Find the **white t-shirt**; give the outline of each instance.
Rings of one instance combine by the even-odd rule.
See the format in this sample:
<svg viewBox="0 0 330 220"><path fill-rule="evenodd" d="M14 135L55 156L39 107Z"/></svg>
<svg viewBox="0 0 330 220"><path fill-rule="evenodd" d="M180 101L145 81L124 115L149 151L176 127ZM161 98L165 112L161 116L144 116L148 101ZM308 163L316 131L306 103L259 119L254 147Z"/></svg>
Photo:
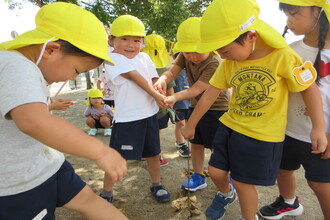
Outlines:
<svg viewBox="0 0 330 220"><path fill-rule="evenodd" d="M311 120L309 116L306 116L306 107L303 100L301 93L290 93L289 96L288 117L288 121L286 131L287 135L296 139L306 142L311 142L310 138L310 134L312 126ZM327 76L321 78L319 87L322 99L323 104L323 108L326 125L326 133L329 134L330 132L330 49L325 49L321 51L321 58L324 63L322 68L327 68ZM314 63L316 57L319 49L304 44L303 40L300 40L289 45L302 57L303 61L307 61L308 60Z"/></svg>
<svg viewBox="0 0 330 220"><path fill-rule="evenodd" d="M106 77L109 82L110 80L110 86L114 92L115 101L114 122L129 122L139 120L150 117L158 112L159 108L154 98L151 96L137 84L134 81L124 78L121 74L136 70L152 85L152 78L159 78L155 67L149 56L145 53L141 52L138 55L131 59L117 53L111 53L109 54L111 58L116 64L113 66L106 64L105 67Z"/></svg>
<svg viewBox="0 0 330 220"><path fill-rule="evenodd" d="M0 51L0 121L0 196L6 196L15 194L32 189L41 184L58 171L64 161L64 155L56 150L46 146L22 132L17 128L13 120L8 117L8 113L16 107L24 104L37 102L48 104L50 94L45 79L37 66L19 53L14 51Z"/></svg>

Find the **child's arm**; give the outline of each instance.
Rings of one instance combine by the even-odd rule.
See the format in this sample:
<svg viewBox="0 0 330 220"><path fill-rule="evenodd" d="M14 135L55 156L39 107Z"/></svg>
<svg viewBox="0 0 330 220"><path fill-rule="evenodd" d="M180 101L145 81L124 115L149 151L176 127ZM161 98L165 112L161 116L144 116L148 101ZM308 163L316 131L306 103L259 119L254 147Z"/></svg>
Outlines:
<svg viewBox="0 0 330 220"><path fill-rule="evenodd" d="M145 78L144 78L135 70L120 75L126 78L126 79L134 81L137 84L150 95L155 99L160 107L165 108L167 108L166 107L163 101L165 97L161 94L156 91L151 84L149 84Z"/></svg>
<svg viewBox="0 0 330 220"><path fill-rule="evenodd" d="M74 103L73 104L72 100L68 99L55 99L51 98L51 104L49 104L49 108L50 112L52 110L64 110L62 111L66 110L71 107Z"/></svg>
<svg viewBox="0 0 330 220"><path fill-rule="evenodd" d="M49 113L47 105L40 103L30 103L21 105L11 110L10 115L12 119L15 122L18 129L42 143L65 153L71 154L87 158L94 161L97 165L109 175L114 183L118 182L127 172L126 162L117 151L102 143L101 141L86 134L82 131L65 120Z"/></svg>
<svg viewBox="0 0 330 220"><path fill-rule="evenodd" d="M166 104L170 106L173 106L176 102L184 100L191 99L199 95L206 90L209 86L209 84L198 80L197 82L192 85L193 86L189 88L173 94L174 95L167 96L164 101L165 101Z"/></svg>
<svg viewBox="0 0 330 220"><path fill-rule="evenodd" d="M175 64L173 64L170 68L170 69L164 72L159 78L156 83L154 83L153 87L160 93L166 95L166 91L167 85L168 83L175 80L179 74L181 72L182 68Z"/></svg>
<svg viewBox="0 0 330 220"><path fill-rule="evenodd" d="M327 146L327 138L325 132L325 125L324 116L321 97L318 87L314 82L310 87L300 93L302 94L309 115L312 121L311 142L312 140L312 153L318 154L319 153L323 153L325 150Z"/></svg>
<svg viewBox="0 0 330 220"><path fill-rule="evenodd" d="M185 139L192 139L194 136L195 127L201 118L209 109L215 101L216 99L219 95L221 91L221 89L219 89L210 85L204 93L198 102L193 111L192 114L186 124L182 129L181 127L181 132Z"/></svg>

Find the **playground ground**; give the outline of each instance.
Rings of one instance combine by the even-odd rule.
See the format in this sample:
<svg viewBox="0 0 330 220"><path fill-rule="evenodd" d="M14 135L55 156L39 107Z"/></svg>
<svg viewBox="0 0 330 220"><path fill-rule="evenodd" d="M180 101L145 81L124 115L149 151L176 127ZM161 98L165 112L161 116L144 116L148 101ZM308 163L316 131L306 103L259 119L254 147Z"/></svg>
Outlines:
<svg viewBox="0 0 330 220"><path fill-rule="evenodd" d="M114 195L115 199L113 204L125 214L130 220L183 220L187 219L198 220L205 220L204 212L213 199L216 190L209 176L206 180L208 185L206 189L188 195L197 201L190 206L196 209L192 213L185 207L188 203L183 200L187 195L180 187L181 183L185 181L188 168L187 159L182 158L177 155L175 146L174 125L169 123L169 127L163 131L161 137L162 155L170 161L169 165L161 168L162 176L162 182L171 193L171 202L163 204L157 203L152 197L149 190L149 177L146 168L146 162L142 161L128 161L128 174L114 187ZM85 98L87 93L86 89L72 90L66 87L59 96L59 98L71 99L75 103L71 108L64 112L54 111L54 114L64 118L87 133L88 128L85 124L85 119L83 113L85 109ZM298 217L287 217L283 219L311 220L319 220L323 219L322 213L318 204L316 197L307 185L303 175L303 169L297 172L299 186L297 193L301 198L301 202L305 209L304 214ZM70 155L66 155L67 160L72 163L76 171L87 184L94 190L96 194L99 194L102 188L103 178L103 172L92 162L86 159ZM259 207L265 204L272 202L278 194L276 185L269 187L258 187L259 197ZM63 220L79 220L84 219L79 213L61 208L58 208L56 212L56 219ZM236 220L240 215L239 201L235 201L228 209L224 220ZM95 136L106 144L109 144L109 137L105 137L101 133ZM211 152L206 151L205 169L207 169L207 162ZM61 83L51 88L52 93L55 94Z"/></svg>

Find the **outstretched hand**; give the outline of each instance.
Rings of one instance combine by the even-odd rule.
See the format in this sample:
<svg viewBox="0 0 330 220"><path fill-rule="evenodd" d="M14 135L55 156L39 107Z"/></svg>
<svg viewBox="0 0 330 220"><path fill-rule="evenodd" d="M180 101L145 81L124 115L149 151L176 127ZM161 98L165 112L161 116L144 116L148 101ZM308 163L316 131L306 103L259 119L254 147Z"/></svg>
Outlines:
<svg viewBox="0 0 330 220"><path fill-rule="evenodd" d="M99 159L95 160L95 162L100 169L104 170L107 175L111 178L112 184L115 184L121 180L127 173L127 166L126 161L117 151L110 147L106 147L108 148L105 148L103 153L101 157Z"/></svg>
<svg viewBox="0 0 330 220"><path fill-rule="evenodd" d="M166 95L167 84L165 80L161 77L153 84L154 89L159 93L163 95Z"/></svg>
<svg viewBox="0 0 330 220"><path fill-rule="evenodd" d="M62 110L62 111L66 110L71 107L74 103L73 104L72 100L68 99L55 99L51 98L51 104L49 106L49 110Z"/></svg>

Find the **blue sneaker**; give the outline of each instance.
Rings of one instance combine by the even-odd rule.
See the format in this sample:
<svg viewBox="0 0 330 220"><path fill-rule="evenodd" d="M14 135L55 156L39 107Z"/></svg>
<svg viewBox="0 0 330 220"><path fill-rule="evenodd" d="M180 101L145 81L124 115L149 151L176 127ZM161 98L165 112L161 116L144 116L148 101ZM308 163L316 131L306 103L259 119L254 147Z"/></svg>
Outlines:
<svg viewBox="0 0 330 220"><path fill-rule="evenodd" d="M189 188L188 185L188 180L184 182L181 186L183 189L193 191L194 193L194 191L203 189L207 187L207 185L205 181L205 176L202 175L197 173L193 173L195 174L192 174L189 180Z"/></svg>
<svg viewBox="0 0 330 220"><path fill-rule="evenodd" d="M205 213L206 217L209 219L213 220L217 220L222 219L225 215L225 214L227 207L235 201L237 197L236 190L231 186L233 190L233 195L230 197L226 197L221 194L218 191L216 194L212 202L212 203L207 209Z"/></svg>

